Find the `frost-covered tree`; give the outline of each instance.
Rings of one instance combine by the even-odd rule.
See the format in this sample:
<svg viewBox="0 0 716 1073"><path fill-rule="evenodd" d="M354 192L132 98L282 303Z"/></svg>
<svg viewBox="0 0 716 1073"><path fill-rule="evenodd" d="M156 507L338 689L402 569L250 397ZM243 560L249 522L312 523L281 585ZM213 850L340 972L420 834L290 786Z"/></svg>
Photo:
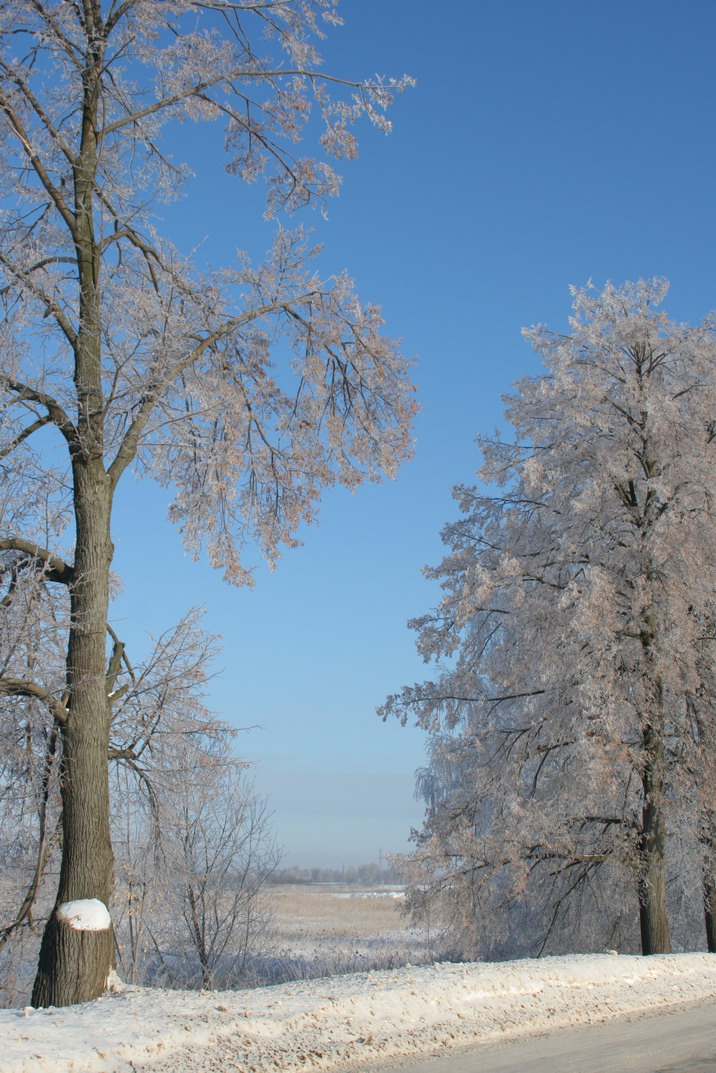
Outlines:
<svg viewBox="0 0 716 1073"><path fill-rule="evenodd" d="M194 611L156 645L154 657L145 668L132 668L131 684L122 701L122 715L113 722L110 781L115 872L114 923L120 970L134 982L162 981L172 986L232 986L250 977L248 966L264 938L268 919L265 886L280 856L271 828L271 820L266 801L256 794L245 763L236 758L233 748L236 732L211 715L204 703L207 664L215 640L200 631L198 613Z"/></svg>
<svg viewBox="0 0 716 1073"><path fill-rule="evenodd" d="M205 988L232 987L255 980L250 961L266 942L270 917L266 886L282 855L273 838L266 799L259 798L246 774L222 767L202 786L183 786L181 796L173 799L172 817L168 825L167 877L172 889L162 906L180 926L170 938L179 956L180 972L168 965L169 979L186 979Z"/></svg>
<svg viewBox="0 0 716 1073"><path fill-rule="evenodd" d="M109 901L112 871L107 765L117 647L107 634L112 554L112 502L119 482L131 467L174 489L171 516L191 552L202 551L236 584L250 581L243 546L253 542L274 563L282 545L294 544L297 525L314 516L322 488L338 480L350 487L393 471L410 452L409 423L414 406L405 361L382 332L378 310L360 304L347 277L320 280L306 236L280 229L268 261L205 272L160 233L155 205L178 195L190 172L169 155L161 133L174 123L220 122L226 131L227 167L241 181L267 178L269 214L299 207L337 192L338 179L327 159L355 156L354 122L364 116L385 131L385 109L406 81L351 82L322 73L315 45L325 25L339 22L335 0L201 0L16 0L0 4L0 135L2 351L0 465L15 494L3 497L0 549L13 555L10 606L15 613L24 581L63 586L70 602L63 680L53 666L6 661L0 691L21 714L25 702L44 705L57 729L61 748L62 862L56 903L88 898ZM112 958L112 931L83 931L61 925L53 912L45 931L32 1004L68 1004L95 997L104 987ZM309 122L320 143L313 155L300 156L296 148ZM271 364L277 339L291 359L277 372Z"/></svg>
<svg viewBox="0 0 716 1073"><path fill-rule="evenodd" d="M433 734L431 762L421 777L429 811L413 859L417 898L439 899L462 940L484 950L498 917L513 946L541 949L556 929L575 928L573 941L590 945L623 934L637 913L643 953L670 951L667 881L677 888L703 874L713 910L713 763L713 620L716 591L716 338L712 319L696 327L673 324L659 308L668 288L662 280L575 291L570 334L556 334L541 326L524 333L546 365L546 373L520 381L505 402L515 440L480 438L482 482L500 489L457 487L462 517L442 531L450 552L438 568L427 571L445 590L437 611L413 622L424 658L439 661L439 676L390 698L382 712L416 720Z"/></svg>
<svg viewBox="0 0 716 1073"><path fill-rule="evenodd" d="M125 693L115 707L109 756L117 762L110 770L113 840L117 860L115 925L121 954L121 965L132 979L145 981L152 965L157 976L173 986L233 986L246 977L248 962L262 940L267 924L265 885L281 855L272 833L267 802L256 794L245 763L236 758L233 748L236 732L205 708L204 693L217 639L201 630L199 610L193 611L156 643L153 656L143 668L124 667L117 684Z"/></svg>

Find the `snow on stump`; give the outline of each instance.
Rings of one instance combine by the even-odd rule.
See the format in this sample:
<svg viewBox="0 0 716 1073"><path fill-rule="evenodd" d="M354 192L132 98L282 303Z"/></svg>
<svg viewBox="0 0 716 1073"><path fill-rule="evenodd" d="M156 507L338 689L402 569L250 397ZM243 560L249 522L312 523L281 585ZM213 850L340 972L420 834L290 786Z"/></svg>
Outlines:
<svg viewBox="0 0 716 1073"><path fill-rule="evenodd" d="M57 919L71 928L78 931L103 931L111 927L111 917L105 904L100 899L93 898L89 899L79 899L63 903L57 908Z"/></svg>
<svg viewBox="0 0 716 1073"><path fill-rule="evenodd" d="M106 990L108 982L108 967L113 964L113 932L111 918L106 905L100 899L90 898L60 903L51 919L44 935L39 967L32 998L32 1006L63 1006L89 1001L99 996ZM49 971L53 964L59 964L63 967L60 973Z"/></svg>

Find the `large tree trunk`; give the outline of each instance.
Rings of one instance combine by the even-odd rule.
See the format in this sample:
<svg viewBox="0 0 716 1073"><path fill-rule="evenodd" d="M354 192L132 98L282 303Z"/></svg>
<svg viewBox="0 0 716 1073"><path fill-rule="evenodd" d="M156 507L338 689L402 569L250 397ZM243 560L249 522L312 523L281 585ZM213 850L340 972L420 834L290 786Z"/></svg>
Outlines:
<svg viewBox="0 0 716 1073"><path fill-rule="evenodd" d="M661 687L657 682L657 715L644 726L643 735L645 760L642 781L644 798L640 839L639 909L642 953L646 955L672 952L667 910L665 862L666 830L663 812L665 767L665 751Z"/></svg>
<svg viewBox="0 0 716 1073"><path fill-rule="evenodd" d="M704 912L707 946L708 952L716 953L716 882L713 876L707 876L704 880L703 888L704 904Z"/></svg>
<svg viewBox="0 0 716 1073"><path fill-rule="evenodd" d="M712 953L716 953L716 871L714 865L716 858L716 847L714 835L714 823L716 819L716 815L712 809L706 809L703 818L703 832L701 840L704 856L702 867L703 869L702 888L707 950Z"/></svg>
<svg viewBox="0 0 716 1073"><path fill-rule="evenodd" d="M666 898L665 855L666 832L661 809L648 802L643 811L643 828L641 836L642 869L639 881L639 905L642 954L671 953L671 947Z"/></svg>
<svg viewBox="0 0 716 1073"><path fill-rule="evenodd" d="M61 784L63 815L63 844L62 863L56 906L77 899L98 899L108 906L113 866L109 819L108 755L110 711L106 685L106 636L109 572L113 551L110 535L111 489L100 458L91 463L75 462L75 507L77 524L76 581L72 589L71 626L67 658L68 718L63 730L63 762ZM90 1000L104 991L113 956L113 936L111 927L103 931L78 931L58 921L54 910L44 933L37 976L32 995L33 1006L66 1005Z"/></svg>

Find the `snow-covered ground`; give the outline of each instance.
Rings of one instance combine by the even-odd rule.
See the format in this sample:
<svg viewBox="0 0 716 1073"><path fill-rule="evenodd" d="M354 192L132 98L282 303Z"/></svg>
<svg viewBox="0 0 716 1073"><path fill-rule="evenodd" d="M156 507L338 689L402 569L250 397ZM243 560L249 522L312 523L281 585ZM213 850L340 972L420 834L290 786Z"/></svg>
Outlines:
<svg viewBox="0 0 716 1073"><path fill-rule="evenodd" d="M116 989L94 1003L61 1009L0 1011L0 1069L5 1073L207 1073L240 1069L246 1073L271 1073L310 1068L327 1069L360 1064L361 1068L446 1046L493 1042L562 1026L601 1021L624 1014L653 1013L657 1008L716 997L716 956L701 953L646 957L607 955L578 955L494 964L442 964L291 983L253 991L187 993L116 985Z"/></svg>

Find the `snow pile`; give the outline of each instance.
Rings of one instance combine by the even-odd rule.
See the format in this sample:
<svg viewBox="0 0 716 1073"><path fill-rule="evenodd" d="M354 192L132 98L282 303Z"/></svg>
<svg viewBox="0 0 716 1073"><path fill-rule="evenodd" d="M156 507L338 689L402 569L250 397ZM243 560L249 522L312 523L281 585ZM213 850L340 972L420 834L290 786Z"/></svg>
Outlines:
<svg viewBox="0 0 716 1073"><path fill-rule="evenodd" d="M80 899L62 903L57 909L57 918L68 925L72 930L87 931L100 931L107 930L111 925L111 918L106 905L99 899L94 898L90 899Z"/></svg>
<svg viewBox="0 0 716 1073"><path fill-rule="evenodd" d="M643 958L634 956L578 955L494 964L442 964L294 983L253 991L188 993L126 987L84 1006L44 1010L0 1011L0 1040L3 1073L200 1073L233 1068L258 1073L338 1066L396 1059L452 1044L487 1043L569 1025L591 1023L624 1014L651 1013L657 1008L716 997L716 957L704 954L683 954Z"/></svg>

